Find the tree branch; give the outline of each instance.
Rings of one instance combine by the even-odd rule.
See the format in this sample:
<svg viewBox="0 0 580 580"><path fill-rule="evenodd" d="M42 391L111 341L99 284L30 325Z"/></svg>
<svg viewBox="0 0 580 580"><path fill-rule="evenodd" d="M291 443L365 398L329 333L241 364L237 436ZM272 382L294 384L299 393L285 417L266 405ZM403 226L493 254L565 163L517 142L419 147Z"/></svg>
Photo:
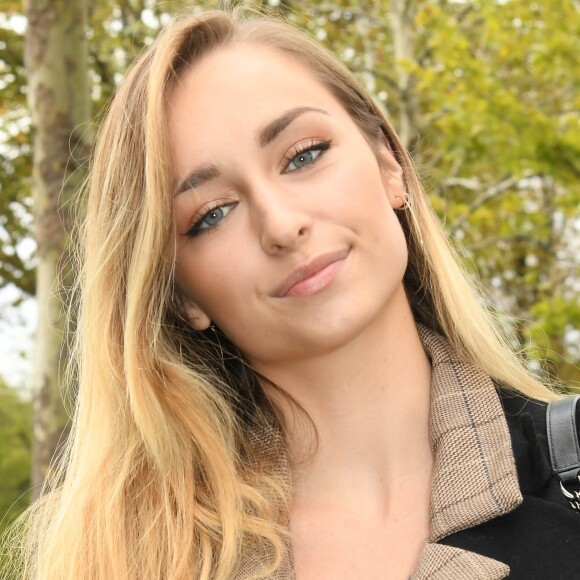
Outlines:
<svg viewBox="0 0 580 580"><path fill-rule="evenodd" d="M494 185L489 186L480 182L478 178L464 178L456 177L447 179L447 186L459 187L473 191L482 192L473 201L469 206L467 212L456 221L455 226L456 230L466 223L469 216L486 203L517 184L519 180L512 176Z"/></svg>

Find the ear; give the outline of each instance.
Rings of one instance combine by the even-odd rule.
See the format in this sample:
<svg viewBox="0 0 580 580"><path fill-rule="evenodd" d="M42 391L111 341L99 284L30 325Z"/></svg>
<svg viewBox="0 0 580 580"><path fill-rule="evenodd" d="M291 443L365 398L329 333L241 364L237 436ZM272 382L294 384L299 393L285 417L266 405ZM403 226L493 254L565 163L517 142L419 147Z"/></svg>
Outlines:
<svg viewBox="0 0 580 580"><path fill-rule="evenodd" d="M383 183L393 209L399 209L403 207L407 200L407 194L403 176L403 169L396 159L388 145L384 134L379 144L379 161Z"/></svg>
<svg viewBox="0 0 580 580"><path fill-rule="evenodd" d="M192 327L196 330L201 331L205 330L210 327L211 323L210 317L196 304L190 301L184 301L184 306L187 317Z"/></svg>

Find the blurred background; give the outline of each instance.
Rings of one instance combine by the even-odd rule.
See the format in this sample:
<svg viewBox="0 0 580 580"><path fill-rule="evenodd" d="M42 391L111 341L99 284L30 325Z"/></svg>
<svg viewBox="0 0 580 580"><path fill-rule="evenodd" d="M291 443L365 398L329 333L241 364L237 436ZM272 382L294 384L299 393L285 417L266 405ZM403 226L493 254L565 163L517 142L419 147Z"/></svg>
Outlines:
<svg viewBox="0 0 580 580"><path fill-rule="evenodd" d="M293 1L271 0L234 2L285 16L331 48L359 77L384 108L413 157L434 206L469 270L480 282L488 300L497 308L499 320L534 371L566 381L570 390L580 391L580 256L580 2L576 0L353 0ZM66 434L72 393L63 403L62 383L67 356L62 303L66 303L73 274L67 268L67 239L70 234L72 200L88 166L93 139L102 113L130 62L176 12L222 6L222 2L120 0L0 0L0 533L37 493L51 457Z"/></svg>

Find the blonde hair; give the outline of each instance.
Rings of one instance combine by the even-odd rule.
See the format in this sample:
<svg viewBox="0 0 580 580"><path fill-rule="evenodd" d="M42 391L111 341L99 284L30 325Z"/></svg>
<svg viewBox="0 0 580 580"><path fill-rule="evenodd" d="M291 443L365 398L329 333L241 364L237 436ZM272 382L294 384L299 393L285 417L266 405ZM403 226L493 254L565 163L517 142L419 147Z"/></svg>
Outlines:
<svg viewBox="0 0 580 580"><path fill-rule="evenodd" d="M256 43L289 54L310 69L344 106L374 148L383 136L403 169L414 220L408 208L398 213L409 246L409 263L404 282L416 320L444 335L459 354L508 387L534 398L549 400L553 393L533 378L508 347L454 254L420 184L409 157L383 113L346 68L332 54L302 32L285 23L260 16L215 11L181 17L168 27L135 63L113 101L101 129L92 167L87 209L82 234L84 250L80 256L82 297L79 307L76 351L79 392L68 450L46 492L28 513L29 544L22 573L44 579L233 578L245 555L261 549L270 555L271 565L262 575L272 573L283 559L290 490L288 472L277 451L285 444L275 407L264 394L255 375L224 336L192 331L173 286L172 174L166 134L167 102L181 73L212 50L239 42Z"/></svg>

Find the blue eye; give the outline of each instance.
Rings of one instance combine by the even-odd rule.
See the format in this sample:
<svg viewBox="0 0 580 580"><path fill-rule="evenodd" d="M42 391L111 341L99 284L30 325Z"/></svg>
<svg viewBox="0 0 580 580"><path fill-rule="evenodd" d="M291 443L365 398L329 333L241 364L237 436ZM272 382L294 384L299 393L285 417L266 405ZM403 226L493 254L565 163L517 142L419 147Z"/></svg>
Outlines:
<svg viewBox="0 0 580 580"><path fill-rule="evenodd" d="M312 165L320 158L322 154L330 148L330 141L324 141L319 143L309 145L291 155L288 159L288 163L286 167L286 171L290 172L302 169Z"/></svg>
<svg viewBox="0 0 580 580"><path fill-rule="evenodd" d="M219 225L224 218L232 211L236 204L233 203L223 205L214 207L205 213L193 226L187 233L188 236L193 237L204 231L212 229Z"/></svg>

